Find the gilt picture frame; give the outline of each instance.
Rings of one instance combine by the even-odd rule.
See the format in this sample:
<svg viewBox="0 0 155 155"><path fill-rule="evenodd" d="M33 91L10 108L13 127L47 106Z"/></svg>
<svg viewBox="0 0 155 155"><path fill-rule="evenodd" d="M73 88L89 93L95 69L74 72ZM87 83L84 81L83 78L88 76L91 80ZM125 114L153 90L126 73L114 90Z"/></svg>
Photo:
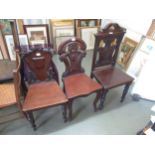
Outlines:
<svg viewBox="0 0 155 155"><path fill-rule="evenodd" d="M126 37L125 38L121 44L119 53L117 61L118 63L119 64L126 70L128 67L131 59L133 55L138 44L139 43L135 41L130 38Z"/></svg>

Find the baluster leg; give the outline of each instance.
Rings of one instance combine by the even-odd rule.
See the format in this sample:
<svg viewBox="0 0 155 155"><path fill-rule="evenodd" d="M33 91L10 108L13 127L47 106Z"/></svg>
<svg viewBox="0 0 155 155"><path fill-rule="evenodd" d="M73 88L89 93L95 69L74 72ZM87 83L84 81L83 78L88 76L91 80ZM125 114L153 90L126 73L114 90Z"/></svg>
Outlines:
<svg viewBox="0 0 155 155"><path fill-rule="evenodd" d="M127 83L124 88L121 98L121 101L119 102L123 102L125 98L131 84L132 83Z"/></svg>
<svg viewBox="0 0 155 155"><path fill-rule="evenodd" d="M107 90L103 90L101 94L99 108L97 109L102 110L104 108L104 104L107 92L109 91Z"/></svg>
<svg viewBox="0 0 155 155"><path fill-rule="evenodd" d="M31 124L34 131L36 130L36 126L34 118L33 113L29 111L28 113L27 111L28 117L29 115L29 120Z"/></svg>

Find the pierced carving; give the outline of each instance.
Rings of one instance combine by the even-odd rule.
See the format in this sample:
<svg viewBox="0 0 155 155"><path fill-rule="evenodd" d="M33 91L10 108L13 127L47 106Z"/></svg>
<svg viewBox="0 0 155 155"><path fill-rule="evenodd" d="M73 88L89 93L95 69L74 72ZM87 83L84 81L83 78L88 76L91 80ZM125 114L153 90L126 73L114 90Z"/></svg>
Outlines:
<svg viewBox="0 0 155 155"><path fill-rule="evenodd" d="M119 25L114 23L115 24L111 24L107 25L107 27L101 31L96 35L95 46L94 52L93 65L92 69L93 68L105 65L110 65L114 66L116 62L117 57L120 44L126 31L125 29L120 27Z"/></svg>
<svg viewBox="0 0 155 155"><path fill-rule="evenodd" d="M63 77L73 74L77 73L81 73L85 71L84 70L81 65L82 60L83 56L84 58L86 54L85 48L86 50L86 45L81 39L73 38L75 39L70 39L62 43L59 47L58 52L60 56L60 60L64 62L66 67L66 69L64 73L63 72Z"/></svg>

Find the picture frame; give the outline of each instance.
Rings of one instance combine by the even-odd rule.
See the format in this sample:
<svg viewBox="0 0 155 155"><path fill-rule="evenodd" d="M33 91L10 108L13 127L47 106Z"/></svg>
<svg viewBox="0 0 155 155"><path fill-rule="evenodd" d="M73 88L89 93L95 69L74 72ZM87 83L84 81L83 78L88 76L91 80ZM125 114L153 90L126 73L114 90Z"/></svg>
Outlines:
<svg viewBox="0 0 155 155"><path fill-rule="evenodd" d="M9 57L11 61L15 61L16 60L16 56L14 48L15 47L14 38L13 40L13 35L5 35L5 41L7 46Z"/></svg>
<svg viewBox="0 0 155 155"><path fill-rule="evenodd" d="M24 29L26 34L27 34L29 45L30 46L39 46L37 45L44 47L44 46L48 46L49 44L49 36L48 25L46 24L42 25L24 25Z"/></svg>
<svg viewBox="0 0 155 155"><path fill-rule="evenodd" d="M19 35L19 41L20 47L22 51L27 51L25 52L29 51L29 44L28 40L27 35L24 34L22 35L23 34Z"/></svg>
<svg viewBox="0 0 155 155"><path fill-rule="evenodd" d="M130 65L127 70L127 73L136 79L136 77L137 79L142 70L144 65L145 65L149 57L149 55L144 52L140 50L137 50L136 54L135 54L131 63L130 64Z"/></svg>
<svg viewBox="0 0 155 155"><path fill-rule="evenodd" d="M96 28L92 28L86 29L85 28L81 29L81 36L82 40L84 40L87 45L87 50L90 50L94 48L95 38L94 34L97 34L98 30L98 28L94 27Z"/></svg>
<svg viewBox="0 0 155 155"><path fill-rule="evenodd" d="M20 46L28 46L29 45L27 35L26 35L22 34L24 35L19 35L19 38Z"/></svg>
<svg viewBox="0 0 155 155"><path fill-rule="evenodd" d="M24 25L23 19L16 19L17 28L18 30L18 34L24 34L24 29L23 25Z"/></svg>
<svg viewBox="0 0 155 155"><path fill-rule="evenodd" d="M147 38L144 38L141 44L140 50L141 50L147 54L151 54L154 50L155 52L155 40L151 39L146 37Z"/></svg>
<svg viewBox="0 0 155 155"><path fill-rule="evenodd" d="M36 25L47 24L48 23L48 19L23 19L23 25Z"/></svg>
<svg viewBox="0 0 155 155"><path fill-rule="evenodd" d="M56 49L58 50L59 45L63 42L74 37L75 36L65 36L61 37L57 37L55 38L56 44Z"/></svg>
<svg viewBox="0 0 155 155"><path fill-rule="evenodd" d="M118 63L119 64L126 70L128 67L131 59L134 53L136 48L137 48L138 42L135 41L130 38L126 37L125 38L121 44L119 53L117 61Z"/></svg>
<svg viewBox="0 0 155 155"><path fill-rule="evenodd" d="M1 31L0 29L0 46L2 54L4 59L9 59L9 55L7 49L5 40L4 36Z"/></svg>
<svg viewBox="0 0 155 155"><path fill-rule="evenodd" d="M3 30L2 31L3 34L5 35L12 34L12 29L11 28L10 21L7 19L0 19L0 24L4 26Z"/></svg>
<svg viewBox="0 0 155 155"><path fill-rule="evenodd" d="M4 59L3 54L0 46L0 60L3 60Z"/></svg>
<svg viewBox="0 0 155 155"><path fill-rule="evenodd" d="M151 38L154 39L155 39L155 19L153 19L149 29L146 35L146 36Z"/></svg>

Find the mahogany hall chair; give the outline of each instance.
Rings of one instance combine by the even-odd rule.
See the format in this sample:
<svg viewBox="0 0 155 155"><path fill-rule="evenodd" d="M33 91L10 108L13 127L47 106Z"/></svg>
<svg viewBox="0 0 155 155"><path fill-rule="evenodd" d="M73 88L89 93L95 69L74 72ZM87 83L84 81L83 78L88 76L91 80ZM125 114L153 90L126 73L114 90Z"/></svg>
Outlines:
<svg viewBox="0 0 155 155"><path fill-rule="evenodd" d="M20 73L20 58L18 54L16 56L16 65L15 69L12 70L12 73L13 81L6 82L2 83L0 83L0 109L4 110L2 109L8 108L14 105L18 106L17 107L17 111L13 113L11 109L11 113L7 114L8 115L2 116L0 118L0 123L4 123L5 122L14 120L24 116L23 115L21 106L20 97L20 81L19 77L17 80L16 75L16 73Z"/></svg>
<svg viewBox="0 0 155 155"><path fill-rule="evenodd" d="M34 130L36 130L36 126L33 114L34 111L45 108L61 105L63 105L64 109L63 115L66 122L66 105L68 100L58 84L58 73L54 64L52 60L52 55L50 52L46 51L37 50L32 52L25 54L23 58L22 59L23 62L27 68L27 77L26 82L29 84L28 87L27 93L23 104L22 109L27 118L30 122L31 123Z"/></svg>
<svg viewBox="0 0 155 155"><path fill-rule="evenodd" d="M123 102L128 91L129 87L134 79L130 76L117 67L116 66L116 62L120 45L121 42L125 33L126 33L126 30L115 23L110 23L102 30L95 35L95 44L93 57L92 68L91 76L92 78L95 77L95 78L103 87L103 91L102 100L100 103L99 108L100 110L103 109L104 105L105 98L108 91L113 88L120 86L125 85L125 87L122 94L121 101L122 102Z"/></svg>
<svg viewBox="0 0 155 155"><path fill-rule="evenodd" d="M60 45L58 49L58 54L60 55L60 59L63 63L64 62L66 69L63 75L64 90L69 100L68 108L69 112L69 120L72 120L72 103L75 98L88 95L95 92L97 93L97 96L99 96L101 91L100 91L102 87L100 84L93 80L84 73L84 70L81 65L82 60L86 55L86 44L81 39L75 38L73 38L65 41L61 44ZM97 101L95 98L94 103L94 110L96 110L96 106L95 108L96 102Z"/></svg>

